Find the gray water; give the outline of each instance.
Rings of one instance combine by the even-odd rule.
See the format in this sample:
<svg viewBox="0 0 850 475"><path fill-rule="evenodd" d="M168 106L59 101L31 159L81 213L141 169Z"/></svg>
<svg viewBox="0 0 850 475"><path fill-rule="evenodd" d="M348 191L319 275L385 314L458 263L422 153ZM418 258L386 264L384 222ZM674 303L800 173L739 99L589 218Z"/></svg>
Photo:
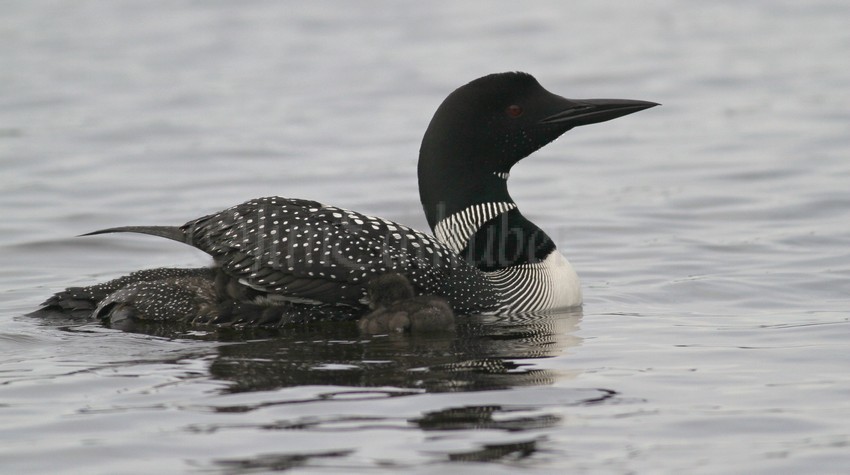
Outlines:
<svg viewBox="0 0 850 475"><path fill-rule="evenodd" d="M515 473L517 469L547 473L841 473L850 465L850 72L850 4L842 0L805 1L583 1L564 2L319 2L9 1L0 3L0 299L0 473L258 473L288 469L300 473ZM100 282L141 268L206 265L206 255L180 244L138 236L75 238L86 231L125 224L177 224L257 196L278 195L314 199L427 229L418 202L415 173L419 141L434 109L452 89L476 77L506 69L532 72L548 90L570 97L615 97L658 101L664 106L571 132L513 168L510 189L523 212L551 235L582 276L586 302L582 311L500 319L469 317L454 337L360 337L352 325L312 326L277 334L150 330L138 333L120 332L95 322L45 321L23 316L57 289Z"/></svg>

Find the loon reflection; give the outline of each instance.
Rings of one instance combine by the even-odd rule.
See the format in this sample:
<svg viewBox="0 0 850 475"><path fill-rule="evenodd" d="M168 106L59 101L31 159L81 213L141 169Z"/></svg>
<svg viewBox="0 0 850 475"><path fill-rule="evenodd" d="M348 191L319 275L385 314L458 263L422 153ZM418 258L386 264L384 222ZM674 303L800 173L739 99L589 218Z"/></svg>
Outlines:
<svg viewBox="0 0 850 475"><path fill-rule="evenodd" d="M430 392L455 392L487 390L526 386L548 385L570 375L536 367L532 359L557 357L582 342L574 333L582 317L581 308L555 312L539 312L505 316L471 316L460 319L455 332L423 335L397 334L368 337L361 335L353 322L339 322L290 328L285 331L265 330L218 330L207 338L234 343L221 345L209 369L212 377L229 383L228 392L262 391L295 386L318 385L370 388L388 387ZM124 330L171 337L188 335L176 332L173 326L139 325Z"/></svg>

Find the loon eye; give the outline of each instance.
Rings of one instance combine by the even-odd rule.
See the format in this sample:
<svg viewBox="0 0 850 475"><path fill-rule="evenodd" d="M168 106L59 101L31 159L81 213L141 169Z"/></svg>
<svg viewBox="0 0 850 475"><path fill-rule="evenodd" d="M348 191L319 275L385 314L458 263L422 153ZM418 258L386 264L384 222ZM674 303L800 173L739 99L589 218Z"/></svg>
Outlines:
<svg viewBox="0 0 850 475"><path fill-rule="evenodd" d="M521 106L517 105L511 105L506 108L506 113L509 117L514 118L520 117L523 113L523 109Z"/></svg>

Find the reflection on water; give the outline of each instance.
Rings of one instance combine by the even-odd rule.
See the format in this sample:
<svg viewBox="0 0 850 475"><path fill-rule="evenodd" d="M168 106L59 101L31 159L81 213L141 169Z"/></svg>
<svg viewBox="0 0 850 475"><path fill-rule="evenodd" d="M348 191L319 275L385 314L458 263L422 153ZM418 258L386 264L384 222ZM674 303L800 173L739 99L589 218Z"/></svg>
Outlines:
<svg viewBox="0 0 850 475"><path fill-rule="evenodd" d="M487 462L512 457L518 459L529 457L537 451L537 440L532 440L513 443L497 444L485 444L483 448L473 451L449 454L449 460L457 462Z"/></svg>
<svg viewBox="0 0 850 475"><path fill-rule="evenodd" d="M330 458L347 456L353 451L332 451L310 454L275 454L243 459L224 459L216 460L216 465L228 474L251 473L256 473L268 471L283 471L292 469L306 465L313 459L326 457Z"/></svg>
<svg viewBox="0 0 850 475"><path fill-rule="evenodd" d="M553 372L514 360L555 357L582 341L573 334L582 316L581 309L556 312L542 312L508 316L462 316L455 334L413 335L403 334L363 337L353 323L330 323L288 328L283 330L248 330L244 332L199 335L231 342L221 346L209 369L213 377L230 383L229 392L262 391L294 386L321 385L371 388L380 387L400 388L389 392L360 392L362 398L396 396L412 392L447 392L474 391L553 384L556 376ZM174 328L140 326L132 330L162 336L188 336ZM248 410L252 408L218 408L231 411ZM345 398L359 397L346 391ZM326 398L338 397L327 393Z"/></svg>
<svg viewBox="0 0 850 475"><path fill-rule="evenodd" d="M467 406L458 408L452 408L426 413L422 417L411 421L423 430L431 431L479 429L490 429L510 431L518 431L551 427L556 425L562 420L559 416L552 414L528 414L529 409L521 407L486 406Z"/></svg>
<svg viewBox="0 0 850 475"><path fill-rule="evenodd" d="M222 347L210 370L214 377L233 382L232 391L264 390L299 385L333 385L337 386L410 388L430 392L471 391L551 384L556 375L511 360L558 356L568 347L577 345L580 340L571 333L581 317L581 312L527 315L516 317L473 317L460 325L455 335L393 335L363 339L351 328L340 326L334 335L295 332L281 337Z"/></svg>
<svg viewBox="0 0 850 475"><path fill-rule="evenodd" d="M425 393L476 391L547 385L566 375L537 367L530 359L558 357L582 342L575 334L583 312L578 310L506 316L478 316L462 317L454 334L416 335L402 334L362 337L353 322L321 324L271 331L219 332L195 336L226 341L216 351L208 370L212 378L229 383L223 393L272 392L258 399L212 403L204 409L223 416L233 414L235 419L193 424L186 429L195 434L233 434L251 430L276 434L334 434L416 429L439 438L444 431L458 432L482 430L513 435L562 426L564 417L541 404L476 404L448 405L410 414L347 414L339 409L309 410L310 404L335 401L359 403L397 397L416 397ZM283 470L326 460L330 465L353 454L347 449L322 450L318 446L315 451L305 450L240 458L215 458L207 468L218 468L230 473ZM443 449L444 459L451 462L520 461L538 452L539 436L529 435L502 441L494 440L484 444ZM592 405L617 395L612 390L584 389L563 395L575 405ZM161 327L135 330L165 336L169 330ZM296 386L316 388L312 391L275 391ZM267 414L273 417L256 416L246 420L247 413Z"/></svg>

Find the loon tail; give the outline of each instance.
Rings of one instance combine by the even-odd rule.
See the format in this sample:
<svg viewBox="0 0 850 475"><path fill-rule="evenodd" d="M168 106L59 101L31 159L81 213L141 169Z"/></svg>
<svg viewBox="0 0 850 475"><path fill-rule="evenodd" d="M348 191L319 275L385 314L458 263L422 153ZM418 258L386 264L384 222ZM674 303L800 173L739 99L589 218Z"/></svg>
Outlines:
<svg viewBox="0 0 850 475"><path fill-rule="evenodd" d="M151 235L169 239L183 243L187 243L187 235L181 228L172 226L124 226L104 229L91 232L80 235L81 236L88 236L111 233L126 232L138 233Z"/></svg>

